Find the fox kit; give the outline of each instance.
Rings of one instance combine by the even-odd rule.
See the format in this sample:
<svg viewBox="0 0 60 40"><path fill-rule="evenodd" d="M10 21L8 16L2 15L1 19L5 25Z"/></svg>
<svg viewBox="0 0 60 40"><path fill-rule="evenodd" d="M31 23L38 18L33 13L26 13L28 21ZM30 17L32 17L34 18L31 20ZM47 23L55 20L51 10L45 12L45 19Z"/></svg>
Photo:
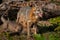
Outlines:
<svg viewBox="0 0 60 40"><path fill-rule="evenodd" d="M2 16L1 15L1 20L3 23L2 28L6 30L8 29L9 32L18 32L22 30L22 25L20 23L20 25L15 22L14 22L7 20Z"/></svg>

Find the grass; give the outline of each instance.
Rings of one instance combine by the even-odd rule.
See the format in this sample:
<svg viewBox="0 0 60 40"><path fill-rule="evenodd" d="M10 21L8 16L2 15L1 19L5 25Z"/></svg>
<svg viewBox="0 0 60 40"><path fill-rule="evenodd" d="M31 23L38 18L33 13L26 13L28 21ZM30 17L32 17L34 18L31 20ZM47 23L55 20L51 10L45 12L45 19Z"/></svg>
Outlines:
<svg viewBox="0 0 60 40"><path fill-rule="evenodd" d="M48 39L45 38L47 37L41 34L38 34L34 35L35 40L60 40L60 35L59 37L60 34L56 33L48 33L49 35L48 34ZM46 35L47 35L47 34L46 33Z"/></svg>

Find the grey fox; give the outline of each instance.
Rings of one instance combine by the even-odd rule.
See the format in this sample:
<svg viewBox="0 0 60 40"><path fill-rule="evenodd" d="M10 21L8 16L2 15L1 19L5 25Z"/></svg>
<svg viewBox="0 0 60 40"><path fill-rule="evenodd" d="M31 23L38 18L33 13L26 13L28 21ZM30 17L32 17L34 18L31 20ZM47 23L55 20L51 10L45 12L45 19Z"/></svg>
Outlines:
<svg viewBox="0 0 60 40"><path fill-rule="evenodd" d="M2 28L6 30L8 29L9 32L18 32L22 31L22 25L20 24L16 24L18 23L7 20L2 16L1 15L1 20L3 23Z"/></svg>

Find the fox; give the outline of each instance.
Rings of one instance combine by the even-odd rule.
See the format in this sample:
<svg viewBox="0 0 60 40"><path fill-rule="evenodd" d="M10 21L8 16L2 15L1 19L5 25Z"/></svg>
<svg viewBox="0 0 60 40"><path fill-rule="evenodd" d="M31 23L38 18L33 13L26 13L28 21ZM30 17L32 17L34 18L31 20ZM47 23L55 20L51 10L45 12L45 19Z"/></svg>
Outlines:
<svg viewBox="0 0 60 40"><path fill-rule="evenodd" d="M15 22L11 21L10 22L8 18L8 20L5 19L3 15L1 17L1 21L3 22L2 27L3 29L12 33L15 32L21 32L23 28L21 27L23 27L22 24L19 24Z"/></svg>

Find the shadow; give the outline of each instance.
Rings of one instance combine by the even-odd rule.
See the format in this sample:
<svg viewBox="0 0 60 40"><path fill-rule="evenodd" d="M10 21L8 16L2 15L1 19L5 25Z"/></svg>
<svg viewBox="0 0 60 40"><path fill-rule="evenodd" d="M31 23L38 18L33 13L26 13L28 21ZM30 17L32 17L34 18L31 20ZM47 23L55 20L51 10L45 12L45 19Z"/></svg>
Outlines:
<svg viewBox="0 0 60 40"><path fill-rule="evenodd" d="M38 32L36 33L40 33L40 34L48 32L54 32L54 29L57 28L58 25L54 24L52 25L54 26L45 27L41 27L37 25L37 28Z"/></svg>
<svg viewBox="0 0 60 40"><path fill-rule="evenodd" d="M15 33L10 33L9 36L13 36L18 35L19 36L20 35L19 32L13 32Z"/></svg>
<svg viewBox="0 0 60 40"><path fill-rule="evenodd" d="M0 4L4 1L0 0Z"/></svg>
<svg viewBox="0 0 60 40"><path fill-rule="evenodd" d="M8 14L9 20L14 21L16 21L17 17L17 14L19 10L17 9L10 9L8 12Z"/></svg>
<svg viewBox="0 0 60 40"><path fill-rule="evenodd" d="M53 24L53 25L46 27L48 26L40 26L36 24L38 23L33 23L31 26L32 29L34 25L37 27L37 33L40 34L48 32L54 32L54 29L57 28L58 25L57 24Z"/></svg>

